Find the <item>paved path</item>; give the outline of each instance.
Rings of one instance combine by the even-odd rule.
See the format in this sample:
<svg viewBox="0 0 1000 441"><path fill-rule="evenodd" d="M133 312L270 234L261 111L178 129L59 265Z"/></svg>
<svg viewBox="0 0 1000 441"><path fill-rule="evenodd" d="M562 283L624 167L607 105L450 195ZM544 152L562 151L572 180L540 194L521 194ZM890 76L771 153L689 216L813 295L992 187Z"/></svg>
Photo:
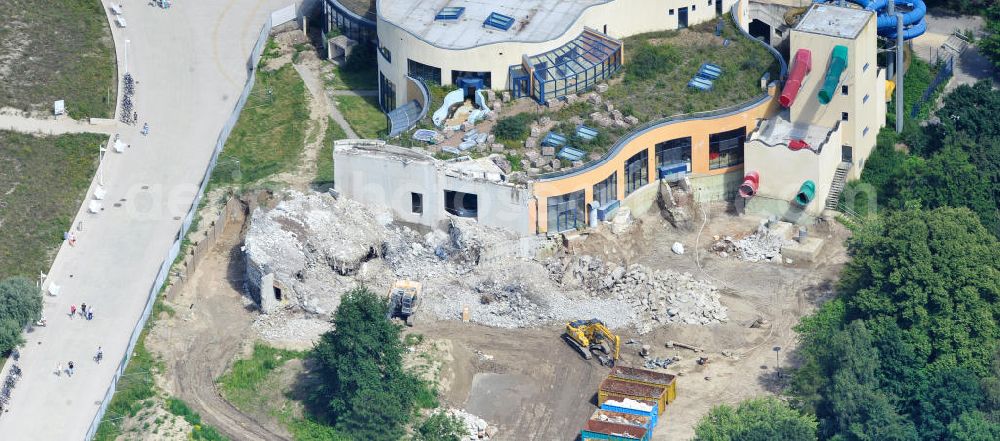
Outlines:
<svg viewBox="0 0 1000 441"><path fill-rule="evenodd" d="M984 21L982 17L969 15L947 15L939 12L931 11L926 16L928 28L925 34L913 40L914 52L921 58L930 62L935 62L938 57L945 57L951 53L941 50L941 46L946 42L953 32L962 32L971 31L978 37L982 36ZM954 73L945 88L945 92L949 92L960 85L965 84L972 84L982 79L994 78L994 87L1000 86L1000 72L994 69L989 60L983 55L975 45L971 45L956 59Z"/></svg>
<svg viewBox="0 0 1000 441"><path fill-rule="evenodd" d="M68 117L58 118L39 119L9 114L0 114L0 129L26 133L37 133L49 135L57 135L71 133L94 133L111 134L121 132L125 126L113 120L106 119L96 120L91 123L74 120Z"/></svg>
<svg viewBox="0 0 1000 441"><path fill-rule="evenodd" d="M313 99L318 100L321 106L328 108L330 116L344 131L349 138L359 138L355 131L353 130L336 105L327 94L318 76L317 72L298 64L293 64L294 69L298 72L306 86Z"/></svg>
<svg viewBox="0 0 1000 441"><path fill-rule="evenodd" d="M140 136L134 126L121 131L122 138L133 146L123 154L108 154L103 165L107 195L100 214L78 213L74 225L83 225L76 247L62 246L49 273L49 281L63 286L59 297L46 296L44 309L49 325L28 333L20 362L24 376L12 395L9 412L0 415L0 438L7 440L82 440L109 386L160 266L194 197L220 130L231 112L246 79L248 54L268 13L293 0L203 0L196 2L176 2L169 11L148 7L145 0L117 0L124 3L128 29L112 28L117 46L128 38L127 57L129 69L140 83L135 100L140 117L151 124L150 136ZM84 302L95 307L94 321L68 318L69 305ZM73 360L77 371L72 378L53 373L57 364ZM91 360L99 345L104 348L105 361L98 365Z"/></svg>
<svg viewBox="0 0 1000 441"><path fill-rule="evenodd" d="M333 96L349 96L370 97L378 96L378 90L335 90L331 92Z"/></svg>

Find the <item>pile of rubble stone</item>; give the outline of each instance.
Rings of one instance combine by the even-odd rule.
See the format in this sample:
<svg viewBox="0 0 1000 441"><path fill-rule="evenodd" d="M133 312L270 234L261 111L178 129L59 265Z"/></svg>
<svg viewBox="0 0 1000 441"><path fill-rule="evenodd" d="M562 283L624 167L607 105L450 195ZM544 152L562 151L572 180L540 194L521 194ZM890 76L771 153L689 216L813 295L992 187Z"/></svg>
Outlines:
<svg viewBox="0 0 1000 441"><path fill-rule="evenodd" d="M476 441L493 439L497 434L498 430L496 426L489 425L486 421L463 410L451 408L446 411L446 414L461 421L467 431L463 440Z"/></svg>
<svg viewBox="0 0 1000 441"><path fill-rule="evenodd" d="M766 261L781 262L781 248L791 242L781 235L762 225L753 233L736 240L732 236L716 237L710 249L722 257L732 256L744 261L755 262Z"/></svg>

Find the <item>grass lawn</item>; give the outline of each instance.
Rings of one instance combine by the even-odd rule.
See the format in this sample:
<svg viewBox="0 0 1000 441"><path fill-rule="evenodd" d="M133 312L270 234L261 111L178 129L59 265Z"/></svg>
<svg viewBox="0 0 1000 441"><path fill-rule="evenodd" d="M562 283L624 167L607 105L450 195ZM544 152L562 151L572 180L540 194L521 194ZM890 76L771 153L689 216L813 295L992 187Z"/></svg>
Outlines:
<svg viewBox="0 0 1000 441"><path fill-rule="evenodd" d="M107 409L105 416L96 433L93 441L115 441L122 433L125 417L134 417L143 409L153 405L157 392L153 377L156 371L163 369L162 362L158 361L144 346L144 340L155 319L156 310L154 307L154 313L151 317L137 342L131 359L116 387L116 391ZM107 361L117 363L117 359Z"/></svg>
<svg viewBox="0 0 1000 441"><path fill-rule="evenodd" d="M68 112L73 118L96 117L108 117L112 114L116 93L116 67L112 39L101 3L95 0L0 0L0 15L3 19L0 28L0 104L25 110L50 111L55 100L65 99Z"/></svg>
<svg viewBox="0 0 1000 441"><path fill-rule="evenodd" d="M334 77L330 80L326 84L336 90L378 90L377 78L378 78L377 64L371 63L355 68L344 66L336 66L334 72Z"/></svg>
<svg viewBox="0 0 1000 441"><path fill-rule="evenodd" d="M269 378L269 374L280 367L289 360L304 357L307 352L277 349L260 343L256 343L251 358L238 360L232 366L229 371L217 380L224 398L239 409L251 409L268 408L268 404L260 400L260 390L266 386L273 386L274 379Z"/></svg>
<svg viewBox="0 0 1000 441"><path fill-rule="evenodd" d="M319 186L332 184L334 179L333 162L332 154L333 152L333 142L337 140L347 139L347 136L343 129L334 121L328 117L328 125L324 137L322 146L318 154L317 161L317 175L312 184Z"/></svg>
<svg viewBox="0 0 1000 441"><path fill-rule="evenodd" d="M340 96L336 96L336 104L353 130L357 133L359 137L367 139L376 139L387 134L387 122L385 114L380 109L376 97Z"/></svg>
<svg viewBox="0 0 1000 441"><path fill-rule="evenodd" d="M96 168L99 146L108 141L106 135L80 134L53 136L36 136L0 130L0 279L18 275L34 279L40 271L47 271L56 250L63 240L63 232L70 230L72 220L82 203Z"/></svg>
<svg viewBox="0 0 1000 441"><path fill-rule="evenodd" d="M604 98L625 114L632 114L643 122L678 114L712 110L745 102L763 93L759 81L764 72L771 71L771 77L776 78L778 66L774 57L760 44L747 38L734 27L727 14L722 36L714 36L715 25L714 21L680 31L667 31L642 34L626 38L624 44L628 54L621 82L610 87ZM723 74L715 82L713 91L703 92L687 87L687 83L697 72L701 64L707 62L722 66ZM724 38L730 41L729 46L723 46Z"/></svg>
<svg viewBox="0 0 1000 441"><path fill-rule="evenodd" d="M260 71L252 92L224 148L212 177L212 184L245 184L255 182L274 174L294 168L304 146L306 131L310 116L307 104L305 85L291 65L286 65L273 72Z"/></svg>

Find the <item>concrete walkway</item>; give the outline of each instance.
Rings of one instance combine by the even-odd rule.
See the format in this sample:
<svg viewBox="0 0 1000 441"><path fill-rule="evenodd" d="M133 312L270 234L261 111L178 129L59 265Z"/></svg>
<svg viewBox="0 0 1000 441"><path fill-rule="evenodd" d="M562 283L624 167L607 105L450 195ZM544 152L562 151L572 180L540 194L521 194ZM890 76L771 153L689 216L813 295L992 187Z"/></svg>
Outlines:
<svg viewBox="0 0 1000 441"><path fill-rule="evenodd" d="M330 116L343 130L349 138L358 138L357 133L353 130L336 105L331 96L328 95L319 78L318 73L299 64L293 64L293 68L299 73L313 99L319 100L321 106L326 106L329 110Z"/></svg>
<svg viewBox="0 0 1000 441"><path fill-rule="evenodd" d="M120 131L123 140L133 146L122 154L108 153L102 166L107 194L99 214L86 213L82 206L73 223L79 241L74 248L64 244L50 269L38 268L48 274L47 282L61 285L60 295L43 299L48 326L28 332L19 363L24 373L9 402L9 411L0 415L0 438L7 440L83 440L111 382L141 313L159 268L177 234L182 219L192 203L223 124L230 116L247 76L247 58L262 24L270 12L288 4L293 0L204 0L197 2L177 2L168 10L147 6L146 1L124 1L128 28L111 27L117 46L126 40L129 71L140 81L134 101L141 118L151 126L150 136L141 136L136 127L124 126ZM68 317L69 306L85 303L95 308L94 321ZM54 373L59 363L65 368L69 361L76 363L75 376ZM104 362L99 364L92 361L99 345L104 349ZM20 121L11 125L28 125L36 123ZM91 198L96 185L92 185L87 199Z"/></svg>
<svg viewBox="0 0 1000 441"><path fill-rule="evenodd" d="M127 127L109 119L96 119L90 122L85 122L74 120L68 117L41 119L31 118L24 116L8 114L0 114L0 129L26 133L32 133L50 135L57 135L71 133L91 133L112 134L120 132Z"/></svg>
<svg viewBox="0 0 1000 441"><path fill-rule="evenodd" d="M951 53L939 49L955 31L962 33L969 31L981 38L985 24L982 17L969 15L946 15L939 12L931 11L926 15L927 27L927 33L913 40L913 48L916 55L929 62L936 62L938 57L946 57ZM946 93L963 84L973 84L980 80L994 78L994 87L1000 86L1000 74L985 56L981 54L975 45L969 45L967 49L956 59L954 73L945 88Z"/></svg>
<svg viewBox="0 0 1000 441"><path fill-rule="evenodd" d="M378 96L378 90L335 90L331 92L333 96L348 96L371 97Z"/></svg>

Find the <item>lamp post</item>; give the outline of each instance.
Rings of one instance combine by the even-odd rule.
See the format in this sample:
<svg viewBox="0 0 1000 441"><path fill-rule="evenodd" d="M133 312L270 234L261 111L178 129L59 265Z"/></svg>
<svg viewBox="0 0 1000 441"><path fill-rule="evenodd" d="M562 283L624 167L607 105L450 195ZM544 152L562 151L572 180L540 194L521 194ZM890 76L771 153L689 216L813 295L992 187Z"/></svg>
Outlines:
<svg viewBox="0 0 1000 441"><path fill-rule="evenodd" d="M772 348L774 349L773 350L776 354L776 370L778 374L779 378L781 376L780 367L780 354L781 348L780 346L776 346Z"/></svg>
<svg viewBox="0 0 1000 441"><path fill-rule="evenodd" d="M104 155L107 150L105 147L101 146L100 145L99 150L98 179L99 185L104 186L104 168L103 159Z"/></svg>

